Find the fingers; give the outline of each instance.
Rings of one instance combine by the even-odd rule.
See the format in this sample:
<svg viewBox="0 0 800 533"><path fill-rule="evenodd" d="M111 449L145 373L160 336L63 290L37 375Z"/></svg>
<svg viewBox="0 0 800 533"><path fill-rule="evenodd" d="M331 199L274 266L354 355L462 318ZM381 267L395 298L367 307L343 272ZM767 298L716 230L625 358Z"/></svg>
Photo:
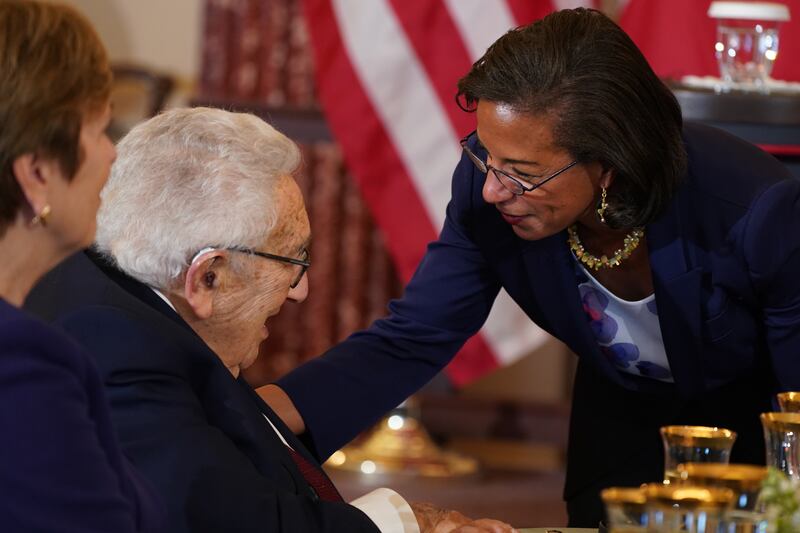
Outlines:
<svg viewBox="0 0 800 533"><path fill-rule="evenodd" d="M465 524L452 530L451 533L518 533L517 530L508 524L500 521L489 519L480 519Z"/></svg>

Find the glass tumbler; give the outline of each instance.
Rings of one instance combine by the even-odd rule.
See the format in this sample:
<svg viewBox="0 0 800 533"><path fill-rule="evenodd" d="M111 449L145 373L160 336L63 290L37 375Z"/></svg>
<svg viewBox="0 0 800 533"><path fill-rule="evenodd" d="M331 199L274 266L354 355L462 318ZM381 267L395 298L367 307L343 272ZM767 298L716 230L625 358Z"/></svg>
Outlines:
<svg viewBox="0 0 800 533"><path fill-rule="evenodd" d="M665 426L660 429L665 452L665 466L664 483L668 484L679 479L678 465L684 463L721 463L725 464L729 462L731 450L737 436L735 432L723 428L700 426Z"/></svg>
<svg viewBox="0 0 800 533"><path fill-rule="evenodd" d="M715 45L715 52L722 80L728 83L739 84L752 84L761 88L769 78L779 50L779 31L781 23L789 20L789 8L783 4L770 2L715 1L710 4L708 15L717 20L717 39Z"/></svg>
<svg viewBox="0 0 800 533"><path fill-rule="evenodd" d="M645 533L647 529L647 523L646 494L642 488L611 487L603 490L601 496L606 512L606 521L609 533Z"/></svg>
<svg viewBox="0 0 800 533"><path fill-rule="evenodd" d="M704 487L685 484L668 485L654 483L645 485L648 515L648 533L727 533L731 532L728 514L733 505L734 495L732 489Z"/></svg>
<svg viewBox="0 0 800 533"><path fill-rule="evenodd" d="M706 487L727 488L732 490L734 495L733 507L728 514L729 528L729 533L765 533L767 529L767 521L762 504L758 500L763 481L768 473L766 467L744 464L690 463L679 465L678 470L680 479L679 483Z"/></svg>
<svg viewBox="0 0 800 533"><path fill-rule="evenodd" d="M773 466L787 475L790 479L800 479L800 413L771 412L761 414L761 420L763 428L766 448L766 466Z"/></svg>

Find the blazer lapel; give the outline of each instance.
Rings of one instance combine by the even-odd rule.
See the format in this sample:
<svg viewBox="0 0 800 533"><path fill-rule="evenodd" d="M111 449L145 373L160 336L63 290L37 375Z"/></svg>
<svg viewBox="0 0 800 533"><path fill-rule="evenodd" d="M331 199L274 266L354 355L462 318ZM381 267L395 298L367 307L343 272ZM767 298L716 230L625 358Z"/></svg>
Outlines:
<svg viewBox="0 0 800 533"><path fill-rule="evenodd" d="M680 197L676 196L667 212L645 229L660 326L667 356L678 392L683 396L691 396L703 390L703 371L701 361L702 346L701 341L701 289L702 271L700 267L690 269L686 254L687 243L681 235L686 235L681 230L681 204Z"/></svg>

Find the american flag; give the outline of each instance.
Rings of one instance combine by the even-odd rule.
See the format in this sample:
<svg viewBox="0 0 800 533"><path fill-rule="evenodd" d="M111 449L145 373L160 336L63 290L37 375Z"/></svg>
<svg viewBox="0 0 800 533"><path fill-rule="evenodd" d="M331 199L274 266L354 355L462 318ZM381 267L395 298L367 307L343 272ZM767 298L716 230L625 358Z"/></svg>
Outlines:
<svg viewBox="0 0 800 533"><path fill-rule="evenodd" d="M410 279L429 242L435 239L443 223L452 173L460 157L459 139L476 128L473 115L462 112L455 104L456 83L493 42L511 28L537 20L552 10L582 6L595 7L592 0L305 0L304 7L314 53L319 97L331 129L342 147L346 162L385 237L401 278ZM505 292L501 292L482 331L468 342L447 370L454 384L464 384L501 365L510 363L541 345L548 336L531 322Z"/></svg>

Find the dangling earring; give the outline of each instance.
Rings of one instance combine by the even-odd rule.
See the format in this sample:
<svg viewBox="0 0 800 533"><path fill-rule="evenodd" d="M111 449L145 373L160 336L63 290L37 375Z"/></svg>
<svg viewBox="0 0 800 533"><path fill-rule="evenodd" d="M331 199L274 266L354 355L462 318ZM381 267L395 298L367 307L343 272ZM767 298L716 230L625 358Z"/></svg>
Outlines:
<svg viewBox="0 0 800 533"><path fill-rule="evenodd" d="M604 217L604 214L608 206L607 201L607 190L605 187L601 187L601 197L600 208L596 210L601 223L605 223L606 221Z"/></svg>
<svg viewBox="0 0 800 533"><path fill-rule="evenodd" d="M51 213L51 208L49 204L46 204L39 213L32 218L30 222L33 226L40 224L43 228L47 226L47 219Z"/></svg>

